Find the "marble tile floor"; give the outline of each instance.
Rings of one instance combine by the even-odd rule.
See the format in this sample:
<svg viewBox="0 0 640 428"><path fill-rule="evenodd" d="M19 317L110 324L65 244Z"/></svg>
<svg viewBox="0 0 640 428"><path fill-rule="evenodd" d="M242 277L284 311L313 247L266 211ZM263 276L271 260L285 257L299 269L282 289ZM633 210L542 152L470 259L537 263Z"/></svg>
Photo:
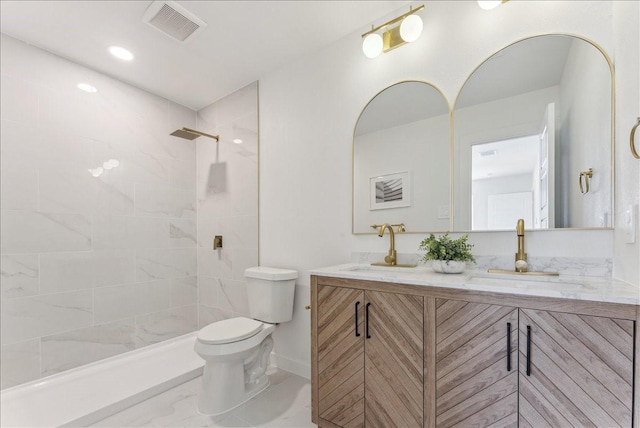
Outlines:
<svg viewBox="0 0 640 428"><path fill-rule="evenodd" d="M241 406L221 416L211 417L201 415L196 411L201 376L162 393L100 421L90 426L97 428L152 427L291 427L299 428L316 427L311 421L311 386L309 380L271 366L269 372L271 383L268 389Z"/></svg>

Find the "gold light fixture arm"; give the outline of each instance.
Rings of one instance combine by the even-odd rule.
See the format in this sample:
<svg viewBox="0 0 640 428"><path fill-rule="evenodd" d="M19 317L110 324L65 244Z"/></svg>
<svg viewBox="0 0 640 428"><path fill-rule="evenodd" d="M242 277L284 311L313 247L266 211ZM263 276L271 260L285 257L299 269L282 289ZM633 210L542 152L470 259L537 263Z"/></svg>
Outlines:
<svg viewBox="0 0 640 428"><path fill-rule="evenodd" d="M406 17L410 15L418 12L424 9L424 5L422 5L415 9L410 6L410 11L406 13L395 18L379 26L374 28L366 33L362 34L362 38L364 38L370 34L374 33L386 27L397 23L401 21Z"/></svg>
<svg viewBox="0 0 640 428"><path fill-rule="evenodd" d="M209 134L199 131L185 127L184 127L181 129L187 132L203 136L211 138L216 140L216 142L219 142L219 135L213 135Z"/></svg>
<svg viewBox="0 0 640 428"><path fill-rule="evenodd" d="M593 176L593 168L590 168L586 171L584 171L580 173L579 178L579 186L581 194L585 194L589 192L590 188L590 180ZM583 188L583 178L585 184Z"/></svg>
<svg viewBox="0 0 640 428"><path fill-rule="evenodd" d="M640 159L640 155L636 149L635 144L635 134L637 129L640 125L640 117L638 117L637 120L636 124L632 127L630 135L630 147L632 154L636 159Z"/></svg>

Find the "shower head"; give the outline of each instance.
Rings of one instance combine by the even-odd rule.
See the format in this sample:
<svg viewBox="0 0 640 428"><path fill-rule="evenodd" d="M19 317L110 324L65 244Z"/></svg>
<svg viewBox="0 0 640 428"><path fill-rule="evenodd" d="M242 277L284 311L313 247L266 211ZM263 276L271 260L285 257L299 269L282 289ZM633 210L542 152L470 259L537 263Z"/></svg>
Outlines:
<svg viewBox="0 0 640 428"><path fill-rule="evenodd" d="M171 133L170 135L190 140L193 140L201 136L208 137L214 139L218 142L219 140L219 135L212 135L199 131L184 127L181 129L179 129Z"/></svg>

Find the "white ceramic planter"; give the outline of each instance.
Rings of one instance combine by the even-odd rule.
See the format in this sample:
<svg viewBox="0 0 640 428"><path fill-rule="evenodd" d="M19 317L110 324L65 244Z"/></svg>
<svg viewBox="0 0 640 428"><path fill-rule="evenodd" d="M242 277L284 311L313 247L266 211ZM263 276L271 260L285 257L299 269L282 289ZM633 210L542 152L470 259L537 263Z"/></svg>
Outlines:
<svg viewBox="0 0 640 428"><path fill-rule="evenodd" d="M432 267L435 272L441 273L454 274L461 273L465 270L466 266L466 262L460 261L452 261L436 260L432 260Z"/></svg>

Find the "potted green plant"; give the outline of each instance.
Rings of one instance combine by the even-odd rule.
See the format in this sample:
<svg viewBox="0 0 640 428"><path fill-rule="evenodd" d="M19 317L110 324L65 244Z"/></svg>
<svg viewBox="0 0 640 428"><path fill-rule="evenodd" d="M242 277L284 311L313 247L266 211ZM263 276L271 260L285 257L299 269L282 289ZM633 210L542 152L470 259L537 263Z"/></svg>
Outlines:
<svg viewBox="0 0 640 428"><path fill-rule="evenodd" d="M473 245L467 244L468 234L466 234L457 239L451 239L447 233L440 237L437 237L432 234L421 242L419 249L426 251L422 261L427 262L431 261L431 265L434 271L441 273L459 273L463 272L466 266L466 262L475 262L475 259L471 252Z"/></svg>

